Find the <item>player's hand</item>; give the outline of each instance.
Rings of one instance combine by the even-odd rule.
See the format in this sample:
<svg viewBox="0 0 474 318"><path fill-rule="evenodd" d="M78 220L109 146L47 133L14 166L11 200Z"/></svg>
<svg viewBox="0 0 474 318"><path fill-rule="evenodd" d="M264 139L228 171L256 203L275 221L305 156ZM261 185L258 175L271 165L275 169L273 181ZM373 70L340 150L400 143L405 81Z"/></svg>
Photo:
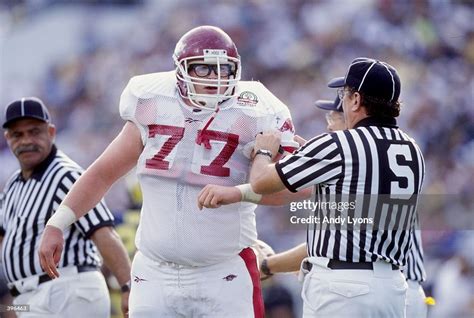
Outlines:
<svg viewBox="0 0 474 318"><path fill-rule="evenodd" d="M64 242L63 233L60 229L53 226L47 225L45 228L41 238L39 249L39 254L40 262L41 266L48 276L53 279L59 277L59 273L57 269L62 253Z"/></svg>
<svg viewBox="0 0 474 318"><path fill-rule="evenodd" d="M295 141L301 146L302 146L308 141L306 140L300 136L299 135L295 135L293 139Z"/></svg>
<svg viewBox="0 0 474 318"><path fill-rule="evenodd" d="M215 185L206 185L201 191L198 196L198 207L200 211L203 207L210 208L217 208L223 205L239 202L241 201L242 197L241 193L239 189L235 187L230 187Z"/></svg>
<svg viewBox="0 0 474 318"><path fill-rule="evenodd" d="M123 316L124 317L128 317L129 315L129 307L128 302L129 304L129 297L130 293L129 291L127 292L122 292L121 295L121 308Z"/></svg>
<svg viewBox="0 0 474 318"><path fill-rule="evenodd" d="M271 151L274 157L273 160L278 152L281 142L281 135L282 135L280 131L267 131L265 132L257 135L254 147L254 153L256 153L259 149L263 149Z"/></svg>

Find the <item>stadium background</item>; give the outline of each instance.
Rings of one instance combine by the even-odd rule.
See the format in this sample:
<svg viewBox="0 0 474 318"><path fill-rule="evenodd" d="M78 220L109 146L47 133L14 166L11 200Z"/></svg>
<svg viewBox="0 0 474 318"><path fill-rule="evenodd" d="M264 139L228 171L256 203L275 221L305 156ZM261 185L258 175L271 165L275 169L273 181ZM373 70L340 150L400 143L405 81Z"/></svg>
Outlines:
<svg viewBox="0 0 474 318"><path fill-rule="evenodd" d="M438 297L438 307L456 303L468 312L474 314L473 270L474 264L473 214L474 142L474 6L472 1L436 0L356 0L316 1L294 0L193 1L189 0L131 1L1 0L0 5L0 110L17 97L35 95L43 99L50 108L54 122L59 130L57 142L60 148L85 167L95 159L124 125L118 113L119 97L129 78L137 74L170 70L174 67L171 57L175 44L181 35L196 25L209 24L221 27L234 38L242 58L244 80L255 79L261 81L290 108L298 134L307 138L325 131L324 112L312 106L315 99L333 99L336 93L326 87L327 80L345 73L346 67L354 57L366 56L388 61L397 68L402 79L402 114L399 120L400 127L417 140L425 155L427 175L424 190L426 201L422 216L422 225L428 281L424 284L428 294ZM259 237L280 251L305 241L305 229L289 225L289 207L275 208L258 207L257 214ZM121 226L119 230L132 253L134 228L136 224L139 196L132 174L115 186L107 196L107 201ZM292 309L295 316L301 315L300 286L294 275L283 275L264 283L269 316L284 317L285 310ZM4 139L0 137L0 188L18 166ZM461 258L470 264L471 271L453 276L453 262ZM462 277L466 285L461 286L453 277ZM459 304L459 298L468 298L467 303ZM430 316L435 318L436 312L431 309Z"/></svg>

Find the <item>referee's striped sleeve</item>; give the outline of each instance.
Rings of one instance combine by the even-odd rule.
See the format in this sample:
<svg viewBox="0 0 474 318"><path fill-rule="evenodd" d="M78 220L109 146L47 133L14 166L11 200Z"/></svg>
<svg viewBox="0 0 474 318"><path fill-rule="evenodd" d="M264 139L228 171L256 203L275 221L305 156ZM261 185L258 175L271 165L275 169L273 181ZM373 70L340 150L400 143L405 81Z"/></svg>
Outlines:
<svg viewBox="0 0 474 318"><path fill-rule="evenodd" d="M408 252L407 257L407 262L403 272L407 279L415 281L422 282L426 280L426 271L424 267L423 247L422 244L421 231L419 228L419 218L417 217L413 228L411 231L411 246Z"/></svg>
<svg viewBox="0 0 474 318"><path fill-rule="evenodd" d="M75 224L77 228L85 238L89 238L93 234L95 230L105 226L114 226L114 219L113 215L106 205L104 200L102 199L98 204L85 215L76 221ZM65 175L58 187L56 194L58 201L58 205L54 207L55 211L59 205L59 203L63 200L67 193L80 176L80 173L76 171L70 172Z"/></svg>
<svg viewBox="0 0 474 318"><path fill-rule="evenodd" d="M322 134L310 140L295 153L287 156L275 164L275 166L281 180L290 191L295 192L313 185L334 180L342 173L342 157L340 149L338 145L333 138L331 134Z"/></svg>

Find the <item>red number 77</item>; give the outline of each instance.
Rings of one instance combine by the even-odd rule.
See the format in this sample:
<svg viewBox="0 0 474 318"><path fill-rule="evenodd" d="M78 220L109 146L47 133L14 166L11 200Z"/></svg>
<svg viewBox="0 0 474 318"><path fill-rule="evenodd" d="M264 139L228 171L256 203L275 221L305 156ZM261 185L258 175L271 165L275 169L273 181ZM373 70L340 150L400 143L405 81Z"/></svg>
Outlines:
<svg viewBox="0 0 474 318"><path fill-rule="evenodd" d="M230 169L224 166L228 161L238 146L239 136L235 134L210 130L204 130L201 134L202 142L207 142L211 140L224 141L226 143L221 151L213 161L208 165L201 166L200 173L202 174L222 177L226 177L230 175ZM174 148L182 139L184 135L184 127L180 127L155 124L149 126L149 138L153 138L157 135L170 135L159 151L150 159L146 159L146 168L162 170L168 170L170 162L164 159L170 154Z"/></svg>

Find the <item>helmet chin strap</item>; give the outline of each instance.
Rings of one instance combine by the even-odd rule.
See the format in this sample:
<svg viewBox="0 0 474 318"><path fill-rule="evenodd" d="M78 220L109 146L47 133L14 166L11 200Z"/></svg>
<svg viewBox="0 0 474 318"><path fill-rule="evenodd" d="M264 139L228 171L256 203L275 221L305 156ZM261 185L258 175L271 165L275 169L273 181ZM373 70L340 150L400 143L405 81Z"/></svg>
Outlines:
<svg viewBox="0 0 474 318"><path fill-rule="evenodd" d="M190 97L188 94L188 97L191 103L195 106L209 110L214 110L218 108L222 98L220 98L216 96L209 97L203 96L192 96L192 93Z"/></svg>
<svg viewBox="0 0 474 318"><path fill-rule="evenodd" d="M210 139L203 134L204 133L215 118L220 109L218 105L215 110L204 126L198 133L195 142L199 145L204 144L205 149L211 149Z"/></svg>
<svg viewBox="0 0 474 318"><path fill-rule="evenodd" d="M228 86L223 94L215 93L217 94L204 94L196 93L196 90L194 86L199 85L190 81L185 83L187 91L187 96L186 96L193 105L199 108L210 110L214 110L218 108L220 104L226 101L231 98L235 90L234 86L231 90ZM221 87L217 87L218 91Z"/></svg>

